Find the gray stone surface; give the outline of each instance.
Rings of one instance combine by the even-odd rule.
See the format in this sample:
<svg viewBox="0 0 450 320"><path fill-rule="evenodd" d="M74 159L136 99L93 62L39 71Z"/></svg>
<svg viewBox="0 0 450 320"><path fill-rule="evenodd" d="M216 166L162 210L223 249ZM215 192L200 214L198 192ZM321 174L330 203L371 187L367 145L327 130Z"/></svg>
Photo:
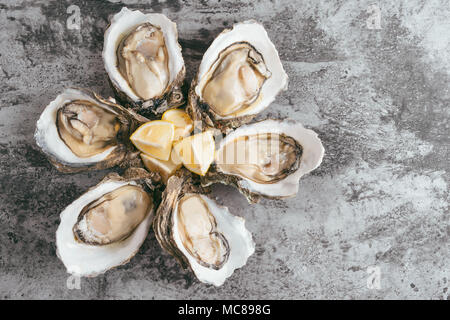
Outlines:
<svg viewBox="0 0 450 320"><path fill-rule="evenodd" d="M106 96L111 95L101 57L103 35L109 16L122 8L118 1L0 1L0 75L2 84L0 90L0 299L27 298L62 298L231 299L358 299L447 299L450 263L448 193L449 174L450 52L450 8L448 0L379 1L381 29L369 29L366 22L372 14L366 11L373 1L243 1L124 1L129 7L164 13L177 22L189 79L195 73L202 55L214 37L224 28L238 21L253 18L263 23L279 51L290 80L289 90L279 96L270 108L258 118L295 118L318 132L327 151L321 168L302 179L297 197L284 201L264 201L251 207L234 188L214 186L214 196L233 213L244 217L256 243L256 251L245 267L236 271L220 289L200 283L188 271L182 271L174 259L160 249L152 232L131 263L98 277L81 280L81 291L66 288L67 273L55 253L55 232L59 222L59 213L85 190L96 183L109 171L67 175L59 173L48 163L33 141L35 123L44 107L66 86L88 87ZM81 30L67 30L68 7L73 4L81 8ZM368 266L378 266L381 273L381 289L367 289Z"/></svg>

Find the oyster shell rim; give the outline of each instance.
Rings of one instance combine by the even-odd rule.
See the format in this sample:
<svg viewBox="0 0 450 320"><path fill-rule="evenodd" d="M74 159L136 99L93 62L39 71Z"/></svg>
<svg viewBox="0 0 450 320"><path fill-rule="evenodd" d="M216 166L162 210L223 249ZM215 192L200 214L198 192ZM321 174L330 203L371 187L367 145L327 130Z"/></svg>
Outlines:
<svg viewBox="0 0 450 320"><path fill-rule="evenodd" d="M56 253L58 257L64 265L68 273L76 276L85 277L94 277L104 273L109 270L127 263L136 255L148 235L150 229L154 218L156 203L152 205L144 219L128 237L118 242L101 246L85 244L77 241L73 235L72 229L78 218L79 212L76 211L76 207L81 207L106 193L128 184L134 185L138 185L138 183L130 179L123 178L116 173L109 174L96 185L90 188L66 207L60 214L60 223L56 231ZM91 254L91 258L103 252L110 252L119 249L132 249L118 258L116 251L113 254L114 262L110 263L89 271L80 271L79 264L69 263L69 255L73 258L73 248L81 250L87 249ZM79 260L88 268L93 264L86 256ZM72 250L68 255L62 253L62 248ZM126 242L130 247L126 248L119 248ZM64 232L68 231L70 236L64 238ZM63 229L67 224L67 230ZM69 241L65 244L64 239Z"/></svg>
<svg viewBox="0 0 450 320"><path fill-rule="evenodd" d="M221 286L234 272L237 269L242 267L246 264L248 259L255 251L255 243L251 233L245 226L245 219L230 213L227 207L218 205L214 200L205 195L206 191L199 186L196 186L191 179L192 175L183 170L182 172L169 178L168 183L163 195L163 199L156 212L153 227L155 236L162 248L175 257L184 269L189 268L194 274L199 281L217 286ZM223 211L227 218L232 219L231 223L235 229L236 226L240 231L234 231L239 233L243 232L241 239L236 240L231 244L232 239L226 238L230 245L230 251L228 259L220 269L216 270L205 267L198 263L194 257L190 257L188 252L175 236L172 231L177 230L173 221L179 199L184 195L189 193L194 193L200 195L206 202L208 206L212 205L215 209ZM237 241L242 248L242 239L247 246L247 253L242 253L239 257L239 252L235 253L236 241ZM225 217L218 217L214 215L216 219L218 227L223 224L222 220ZM203 272L207 272L214 277L205 276ZM236 262L237 257L241 261Z"/></svg>
<svg viewBox="0 0 450 320"><path fill-rule="evenodd" d="M235 186L247 199L249 203L257 203L261 197L272 199L277 199L293 197L298 193L300 178L319 167L323 159L325 150L320 139L315 131L306 128L299 122L291 119L279 120L268 119L257 122L241 126L228 134L220 142L216 150L216 157L219 153L218 150L234 139L242 135L264 133L273 133L284 134L293 138L301 145L303 149L299 167L291 174L275 183L267 184L261 184L251 180L241 175L226 173L219 170L214 162L211 169L202 179L202 186L208 186L217 182ZM305 141L307 141L307 145L305 147ZM310 155L315 156L310 159Z"/></svg>
<svg viewBox="0 0 450 320"><path fill-rule="evenodd" d="M73 152L60 137L57 126L56 121L58 110L66 104L72 101L83 99L93 103L117 115L123 128L121 132L128 134L143 122L148 121L147 119L117 104L103 98L91 90L73 87L65 88L60 94L45 107L36 123L36 128L34 134L34 138L37 145L42 151L57 170L61 172L70 173L93 170L100 170L109 168L120 164L129 158L133 158L132 154L135 150L131 143L124 139L118 139L118 145L110 147L101 153L91 157L84 158L76 156Z"/></svg>
<svg viewBox="0 0 450 320"><path fill-rule="evenodd" d="M195 120L202 120L206 122L208 126L214 127L214 122L219 122L218 126L223 132L223 127L230 127L235 128L241 125L249 122L258 114L270 106L280 92L287 90L288 84L288 77L281 62L278 51L270 39L264 26L254 19L236 23L230 28L224 29L213 41L204 54L197 73L191 83L189 94L188 109ZM273 94L266 100L260 101L257 107L253 108L248 112L243 112L237 116L233 115L223 117L213 112L206 102L203 101L198 87L200 78L204 75L208 73L209 69L216 61L219 53L231 45L238 42L246 42L257 50L262 56L267 66L269 62L268 56L272 56L270 63L275 67L276 71L268 67L268 69L272 74L271 78L266 80L260 90L260 95L271 88L265 89L269 84L274 83ZM257 28L257 34L260 34L268 47L261 51L261 45L255 45L254 36L245 38L246 34L239 29L253 26ZM236 34L237 39L231 37L231 41L222 42L222 38ZM197 114L205 111L208 118ZM279 80L273 77L276 76L278 71ZM210 62L203 64L204 59Z"/></svg>
<svg viewBox="0 0 450 320"><path fill-rule="evenodd" d="M221 232L225 237L229 245L229 251L227 261L218 269L208 268L200 264L195 258L191 257L178 236L176 231L172 236L179 249L187 257L191 269L197 278L202 282L217 286L221 286L225 281L229 277L233 274L235 270L244 266L249 258L255 251L255 245L251 233L245 228L245 219L239 216L236 216L230 213L227 207L218 205L215 201L203 194L198 194L207 204L210 210L212 210L217 223L217 230ZM246 252L236 252L236 246L240 245L242 249L245 243ZM177 231L177 220L174 215L172 229ZM177 213L178 201L173 210ZM241 239L237 239L237 235L241 235ZM229 232L235 233L230 236ZM230 221L225 222L226 219Z"/></svg>
<svg viewBox="0 0 450 320"><path fill-rule="evenodd" d="M184 81L186 70L181 46L178 41L178 35L177 24L161 13L145 13L139 10L131 10L126 7L122 7L121 11L113 15L108 26L105 31L104 36L102 55L105 70L108 76L108 79L116 97L124 104L134 109L146 109L154 107L158 107L166 102L167 106L173 107L181 105L185 102L181 87ZM169 70L170 76L169 83L162 95L148 100L144 100L138 97L118 69L117 62L117 49L120 42L131 31L140 24L145 22L149 22L162 28L166 43L171 45L170 51L168 47L169 59ZM120 32L119 23L130 17L130 14L134 19L128 25L127 32ZM181 61L181 65L175 65L172 71L171 64L172 60ZM164 23L157 24L150 20L155 18L160 20ZM168 38L166 32L169 29L174 38ZM114 29L115 25L119 30ZM175 54L173 58L170 57Z"/></svg>

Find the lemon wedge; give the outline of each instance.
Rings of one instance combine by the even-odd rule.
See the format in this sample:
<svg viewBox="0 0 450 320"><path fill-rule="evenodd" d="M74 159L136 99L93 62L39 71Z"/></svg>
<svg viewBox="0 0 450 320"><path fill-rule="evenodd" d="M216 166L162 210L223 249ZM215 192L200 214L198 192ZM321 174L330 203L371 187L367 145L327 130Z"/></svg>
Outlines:
<svg viewBox="0 0 450 320"><path fill-rule="evenodd" d="M215 145L213 135L211 131L207 131L202 133L196 134L185 138L179 142L174 144L173 151L187 169L199 175L205 175L214 159Z"/></svg>
<svg viewBox="0 0 450 320"><path fill-rule="evenodd" d="M174 124L175 128L174 141L176 141L181 138L189 136L193 129L193 121L185 111L178 109L170 109L163 113L161 120L170 122Z"/></svg>
<svg viewBox="0 0 450 320"><path fill-rule="evenodd" d="M170 157L174 135L175 128L172 122L158 120L154 120L146 123L142 125L131 135L130 139L137 149L150 156L163 161L168 161Z"/></svg>
<svg viewBox="0 0 450 320"><path fill-rule="evenodd" d="M167 161L160 160L156 158L150 156L144 153L141 153L141 157L145 166L149 171L154 172L158 172L163 180L164 183L167 183L168 178L174 174L181 166L181 162L176 163L172 160L173 156ZM172 155L174 154L176 153L172 153Z"/></svg>
<svg viewBox="0 0 450 320"><path fill-rule="evenodd" d="M182 166L182 162L177 153L177 152L174 151L174 148L172 148L172 150L171 154L170 159L174 164Z"/></svg>

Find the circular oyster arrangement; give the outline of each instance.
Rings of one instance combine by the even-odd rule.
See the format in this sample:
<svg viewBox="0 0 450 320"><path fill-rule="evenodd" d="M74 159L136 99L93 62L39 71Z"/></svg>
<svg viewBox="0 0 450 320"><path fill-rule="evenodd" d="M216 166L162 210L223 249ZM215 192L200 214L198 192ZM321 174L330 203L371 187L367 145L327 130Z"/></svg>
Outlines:
<svg viewBox="0 0 450 320"><path fill-rule="evenodd" d="M113 16L104 36L103 60L115 98L105 99L86 89L67 88L45 108L37 122L35 135L36 143L60 172L71 172L118 167L123 174L111 173L63 210L56 236L57 254L71 274L79 276L95 276L129 261L144 242L152 225L158 243L185 268L189 268L201 282L219 286L239 268L243 267L255 250L255 244L243 218L232 215L227 208L219 205L209 196L211 183L222 183L234 186L253 204L262 198L279 199L296 196L300 178L318 167L324 155L322 143L315 132L292 120L268 120L253 122L253 118L269 107L279 92L286 89L288 80L277 51L262 25L254 21L241 22L219 34L205 53L188 92L182 92L185 70L176 25L162 14L144 13L124 8Z"/></svg>

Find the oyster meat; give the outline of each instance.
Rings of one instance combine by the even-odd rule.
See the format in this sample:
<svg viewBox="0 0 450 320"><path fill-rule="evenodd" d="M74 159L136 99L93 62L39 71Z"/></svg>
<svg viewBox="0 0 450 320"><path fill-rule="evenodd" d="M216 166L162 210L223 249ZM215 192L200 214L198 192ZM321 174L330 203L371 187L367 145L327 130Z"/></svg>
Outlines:
<svg viewBox="0 0 450 320"><path fill-rule="evenodd" d="M286 90L288 78L281 63L277 50L269 38L266 31L262 25L254 21L247 21L233 25L233 29L223 31L213 42L203 56L197 76L193 80L190 91L188 109L193 119L197 121L202 121L208 126L218 128L225 132L230 129L248 122L255 116L269 106L281 90Z"/></svg>
<svg viewBox="0 0 450 320"><path fill-rule="evenodd" d="M218 205L198 189L180 173L169 178L167 187L163 194L161 204L157 211L153 225L156 237L160 244L179 261L184 268L189 267L200 281L218 286L222 285L227 278L231 276L235 269L243 266L250 255L254 253L255 247L251 234L245 227L244 219L231 215L227 208Z"/></svg>
<svg viewBox="0 0 450 320"><path fill-rule="evenodd" d="M252 105L257 99L263 84L271 75L266 66L263 57L249 43L239 43L230 46L219 54L219 58L206 75L201 80L199 86L203 87L202 94L204 100L216 114L222 117L237 116L250 109Z"/></svg>
<svg viewBox="0 0 450 320"><path fill-rule="evenodd" d="M104 245L113 243L125 239L142 221L145 217L152 202L147 193L141 187L132 185L125 185L105 194L82 209L78 217L78 221L74 226L73 231L76 239L81 242L94 245Z"/></svg>
<svg viewBox="0 0 450 320"><path fill-rule="evenodd" d="M179 201L177 206L176 215L174 218L174 226L176 234L176 241L179 241L190 256L194 258L196 262L205 267L217 270L221 268L228 259L230 251L228 242L224 235L217 229L217 222L215 217L212 213L205 199L200 194L185 194Z"/></svg>
<svg viewBox="0 0 450 320"><path fill-rule="evenodd" d="M154 208L153 198L148 194L147 187L138 181L125 179L115 174L110 174L96 186L92 188L71 204L61 213L61 221L56 234L57 254L66 267L69 273L79 276L95 276L115 267L128 262L136 253L147 236L153 218Z"/></svg>
<svg viewBox="0 0 450 320"><path fill-rule="evenodd" d="M201 182L206 186L215 182L234 185L244 194L251 203L257 201L261 196L269 198L282 198L294 196L298 191L300 177L318 167L322 161L324 149L320 140L315 132L304 128L301 124L291 120L280 121L272 120L267 120L247 125L234 130L223 139L216 150L215 161L211 169Z"/></svg>
<svg viewBox="0 0 450 320"><path fill-rule="evenodd" d="M76 100L61 107L57 112L57 123L58 132L61 138L74 154L82 158L87 158L103 152L107 149L115 144L117 135L120 129L120 123L115 114L96 105L88 101Z"/></svg>
<svg viewBox="0 0 450 320"><path fill-rule="evenodd" d="M217 169L224 173L242 176L257 183L275 183L285 178L292 172L299 168L302 151L301 145L294 139L283 134L271 133L256 134L241 136L234 140L230 141L221 148L217 156Z"/></svg>
<svg viewBox="0 0 450 320"><path fill-rule="evenodd" d="M162 95L168 84L169 79L168 58L167 48L165 44L164 36L160 28L149 23L145 23L136 27L120 44L117 52L119 69L122 75L128 82L133 90L141 99L146 100Z"/></svg>
<svg viewBox="0 0 450 320"><path fill-rule="evenodd" d="M135 151L128 139L130 135L139 125L148 120L116 104L102 98L90 91L86 90L68 88L55 98L45 109L38 120L35 135L36 142L57 169L63 172L74 172L92 169L102 169L111 167L121 163Z"/></svg>
<svg viewBox="0 0 450 320"><path fill-rule="evenodd" d="M104 64L117 99L125 105L137 111L146 113L148 111L158 114L170 107L178 106L184 103L184 98L181 89L185 74L185 68L180 46L178 41L177 25L162 14L153 13L145 14L139 11L133 11L124 7L120 12L113 16L110 25L106 31L104 39L103 56Z"/></svg>

